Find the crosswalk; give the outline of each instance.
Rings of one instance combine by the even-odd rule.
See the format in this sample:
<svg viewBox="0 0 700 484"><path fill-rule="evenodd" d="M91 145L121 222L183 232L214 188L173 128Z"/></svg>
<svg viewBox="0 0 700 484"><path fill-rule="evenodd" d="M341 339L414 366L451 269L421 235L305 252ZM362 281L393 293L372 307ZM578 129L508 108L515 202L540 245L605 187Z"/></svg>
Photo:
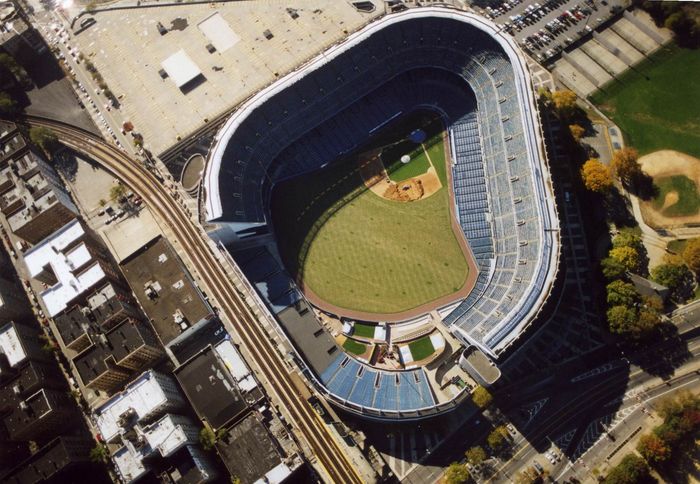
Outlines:
<svg viewBox="0 0 700 484"><path fill-rule="evenodd" d="M417 466L421 459L427 456L443 438L439 432L434 430L424 431L418 429L392 433L388 434L388 451L383 456L385 461L399 481L407 475Z"/></svg>

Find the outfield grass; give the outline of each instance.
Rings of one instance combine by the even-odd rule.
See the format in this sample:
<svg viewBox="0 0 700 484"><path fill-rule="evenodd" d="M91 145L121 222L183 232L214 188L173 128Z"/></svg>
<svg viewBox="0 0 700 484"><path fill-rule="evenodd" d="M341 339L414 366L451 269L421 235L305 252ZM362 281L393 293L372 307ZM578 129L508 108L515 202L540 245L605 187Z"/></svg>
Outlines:
<svg viewBox="0 0 700 484"><path fill-rule="evenodd" d="M349 338L347 338L343 344L343 348L354 355L359 356L363 355L367 351L367 346L364 344Z"/></svg>
<svg viewBox="0 0 700 484"><path fill-rule="evenodd" d="M322 170L275 185L272 201L273 223L281 254L288 270L319 297L329 303L343 308L378 313L393 313L408 310L459 290L466 281L468 269L467 262L452 228L449 207L449 191L444 188L425 199L406 203L383 199L366 189L358 172L355 157L337 161ZM418 114L401 118L403 131L393 126L387 127L387 133L408 132L418 124L425 128L425 120L415 118ZM380 134L359 152L396 141L396 135ZM444 143L437 143L429 148L436 151L436 159L445 160ZM435 129L426 130L430 140L443 129L438 117L438 123L430 125Z"/></svg>
<svg viewBox="0 0 700 484"><path fill-rule="evenodd" d="M353 335L359 337L370 338L370 339L374 338L375 330L376 326L356 323L353 328Z"/></svg>
<svg viewBox="0 0 700 484"><path fill-rule="evenodd" d="M661 210L664 204L666 196L672 192L678 193L678 201L672 205L668 206L662 211L663 215L671 217L678 216L685 216L697 214L700 207L700 198L697 192L697 187L695 183L687 177L683 175L675 175L677 176L662 177L654 180L654 184L658 192L652 203L657 210Z"/></svg>
<svg viewBox="0 0 700 484"><path fill-rule="evenodd" d="M612 81L608 86L591 96L591 100L622 129L629 145L637 148L642 155L662 149L672 149L700 158L700 97L698 89L698 79L700 79L700 57L697 50L683 49L672 46L659 51L651 60L641 64L622 75L619 81Z"/></svg>
<svg viewBox="0 0 700 484"><path fill-rule="evenodd" d="M435 350L429 336L426 336L410 343L409 344L409 349L414 360L416 361L422 360L432 355L435 351Z"/></svg>

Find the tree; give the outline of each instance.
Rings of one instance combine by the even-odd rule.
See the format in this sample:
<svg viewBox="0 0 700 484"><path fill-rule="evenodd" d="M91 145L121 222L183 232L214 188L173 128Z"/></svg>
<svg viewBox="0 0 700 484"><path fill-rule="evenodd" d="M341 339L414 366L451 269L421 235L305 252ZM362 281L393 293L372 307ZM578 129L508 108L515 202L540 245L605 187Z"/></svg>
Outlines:
<svg viewBox="0 0 700 484"><path fill-rule="evenodd" d="M552 103L552 93L550 89L546 87L542 86L538 88L538 96L539 100L543 105L549 107Z"/></svg>
<svg viewBox="0 0 700 484"><path fill-rule="evenodd" d="M530 467L516 474L514 482L517 484L532 484L543 481L534 467Z"/></svg>
<svg viewBox="0 0 700 484"><path fill-rule="evenodd" d="M610 331L616 334L624 334L633 330L637 322L637 313L635 309L621 305L610 307L606 313Z"/></svg>
<svg viewBox="0 0 700 484"><path fill-rule="evenodd" d="M649 468L642 458L634 454L627 454L617 466L610 471L604 481L605 484L639 484L649 479Z"/></svg>
<svg viewBox="0 0 700 484"><path fill-rule="evenodd" d="M613 181L610 168L596 159L588 159L581 168L581 176L586 188L591 191L601 193L607 192L613 185Z"/></svg>
<svg viewBox="0 0 700 484"><path fill-rule="evenodd" d="M671 450L665 442L660 439L656 434L645 434L640 439L637 445L636 449L649 464L656 465L664 462L668 460L671 454Z"/></svg>
<svg viewBox="0 0 700 484"><path fill-rule="evenodd" d="M468 462L473 465L476 466L482 463L487 457L486 453L483 448L479 446L475 446L470 448L465 454Z"/></svg>
<svg viewBox="0 0 700 484"><path fill-rule="evenodd" d="M47 127L32 127L29 131L29 136L32 142L41 147L44 152L51 155L58 145L58 139L55 133Z"/></svg>
<svg viewBox="0 0 700 484"><path fill-rule="evenodd" d="M604 277L608 280L612 280L619 279L625 276L626 270L625 266L618 261L618 260L611 257L608 257L601 260L601 270Z"/></svg>
<svg viewBox="0 0 700 484"><path fill-rule="evenodd" d="M686 245L683 252L682 256L685 262L691 270L697 274L700 274L700 238L695 238L687 241Z"/></svg>
<svg viewBox="0 0 700 484"><path fill-rule="evenodd" d="M199 435L199 439L200 443L205 450L210 450L214 447L216 440L216 435L210 427L206 426L201 429Z"/></svg>
<svg viewBox="0 0 700 484"><path fill-rule="evenodd" d="M474 390L472 394L472 399L475 405L482 409L487 407L492 403L493 397L489 391L482 386L477 386Z"/></svg>
<svg viewBox="0 0 700 484"><path fill-rule="evenodd" d="M638 272L641 260L638 251L631 247L617 247L610 250L609 255L612 258L622 265L627 271Z"/></svg>
<svg viewBox="0 0 700 484"><path fill-rule="evenodd" d="M101 443L97 443L97 445L90 450L89 456L91 461L96 463L105 462L109 454L107 447Z"/></svg>
<svg viewBox="0 0 700 484"><path fill-rule="evenodd" d="M640 235L637 230L630 228L623 228L615 235L612 241L613 248L624 247L629 247L633 248L639 252L643 251L644 249L643 243Z"/></svg>
<svg viewBox="0 0 700 484"><path fill-rule="evenodd" d="M552 99L555 110L562 118L570 118L575 112L577 105L577 96L572 90L557 90L552 95Z"/></svg>
<svg viewBox="0 0 700 484"><path fill-rule="evenodd" d="M110 189L110 199L114 201L115 200L117 201L124 197L126 193L126 188L123 184L119 183L113 185Z"/></svg>
<svg viewBox="0 0 700 484"><path fill-rule="evenodd" d="M444 480L446 484L462 484L468 482L470 479L470 475L468 471L464 465L457 462L453 462L449 466L445 472L444 476Z"/></svg>
<svg viewBox="0 0 700 484"><path fill-rule="evenodd" d="M17 105L16 101L5 92L0 92L0 115L12 116L17 113Z"/></svg>
<svg viewBox="0 0 700 484"><path fill-rule="evenodd" d="M499 450L507 443L506 438L508 434L506 429L502 426L496 428L489 434L487 438L487 442L490 447L495 450Z"/></svg>
<svg viewBox="0 0 700 484"><path fill-rule="evenodd" d="M636 182L640 179L643 174L641 167L638 162L638 153L636 149L626 147L619 150L617 150L613 155L611 163L613 170L622 183L628 187L634 186Z"/></svg>
<svg viewBox="0 0 700 484"><path fill-rule="evenodd" d="M581 126L577 124L572 124L568 126L568 127L573 139L577 144L582 139L584 135L586 130Z"/></svg>
<svg viewBox="0 0 700 484"><path fill-rule="evenodd" d="M607 301L608 305L613 306L621 305L624 306L631 307L639 302L639 296L633 284L620 280L615 280L608 284L606 288L607 290Z"/></svg>
<svg viewBox="0 0 700 484"><path fill-rule="evenodd" d="M652 279L656 282L669 288L674 299L683 302L691 295L693 283L693 275L685 264L679 264L667 262L653 268L651 272Z"/></svg>

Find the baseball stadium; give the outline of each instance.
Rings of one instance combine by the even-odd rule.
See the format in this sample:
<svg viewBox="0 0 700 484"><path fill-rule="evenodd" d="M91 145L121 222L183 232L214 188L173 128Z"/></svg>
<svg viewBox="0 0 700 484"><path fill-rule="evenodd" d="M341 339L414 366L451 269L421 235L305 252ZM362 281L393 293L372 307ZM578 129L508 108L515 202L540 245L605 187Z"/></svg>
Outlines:
<svg viewBox="0 0 700 484"><path fill-rule="evenodd" d="M486 386L499 377L498 366L538 318L556 283L560 250L558 218L531 79L524 57L512 39L483 17L444 7L419 7L379 18L283 77L239 106L219 131L210 150L203 182L207 222L216 228L209 233L229 252L242 278L269 311L269 316L291 347L290 354L325 398L352 412L376 419L419 419L454 409L469 393L467 385L459 384L461 371Z"/></svg>

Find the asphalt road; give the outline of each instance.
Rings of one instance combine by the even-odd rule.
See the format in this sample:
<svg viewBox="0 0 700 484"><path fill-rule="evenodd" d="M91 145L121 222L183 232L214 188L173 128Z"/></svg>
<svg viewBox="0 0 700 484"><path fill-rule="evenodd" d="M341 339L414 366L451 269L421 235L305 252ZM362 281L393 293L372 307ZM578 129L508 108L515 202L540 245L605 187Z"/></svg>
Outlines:
<svg viewBox="0 0 700 484"><path fill-rule="evenodd" d="M493 482L508 482L512 476L536 461L544 467L551 467L541 454L555 445L567 457L552 469L552 475L558 475L563 467L583 456L604 434L603 422L606 426L620 423L631 406L640 404L640 395L647 399L669 389L669 385L676 386L700 378L695 372L699 368L700 336L691 336L681 344L676 341L664 342L638 355L658 361L659 367L668 364L660 355L675 355L679 358L674 377L664 382L659 376L636 365L630 365L625 357L606 362L590 370L574 375L565 373L557 375L550 385L532 392L526 398L535 403L540 403L539 407L531 405L521 406L514 412L505 411L516 420L516 427L525 435L514 442L514 456L495 468L500 472ZM522 416L523 409L536 410L536 415Z"/></svg>

